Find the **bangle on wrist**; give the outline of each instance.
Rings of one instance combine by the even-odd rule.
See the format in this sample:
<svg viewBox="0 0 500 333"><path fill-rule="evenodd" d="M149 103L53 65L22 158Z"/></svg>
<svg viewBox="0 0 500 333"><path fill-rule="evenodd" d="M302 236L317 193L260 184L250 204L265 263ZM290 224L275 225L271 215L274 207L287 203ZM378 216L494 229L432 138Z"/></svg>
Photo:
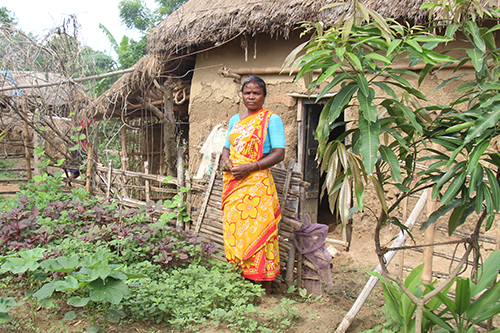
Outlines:
<svg viewBox="0 0 500 333"><path fill-rule="evenodd" d="M258 164L257 160L255 163L258 165L259 169L259 171L263 169L262 168L260 164L259 162Z"/></svg>
<svg viewBox="0 0 500 333"><path fill-rule="evenodd" d="M225 158L229 158L229 156L227 155L225 155L221 157L221 161L222 160Z"/></svg>

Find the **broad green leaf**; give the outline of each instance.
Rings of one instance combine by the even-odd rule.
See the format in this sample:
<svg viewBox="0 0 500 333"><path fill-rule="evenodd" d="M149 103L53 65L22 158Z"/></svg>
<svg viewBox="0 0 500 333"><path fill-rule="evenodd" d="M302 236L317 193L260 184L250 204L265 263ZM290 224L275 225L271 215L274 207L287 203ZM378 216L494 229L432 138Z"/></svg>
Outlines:
<svg viewBox="0 0 500 333"><path fill-rule="evenodd" d="M83 298L79 296L75 296L70 298L69 298L67 302L69 306L70 305L76 307L83 307L87 305L90 300L90 298L86 297Z"/></svg>
<svg viewBox="0 0 500 333"><path fill-rule="evenodd" d="M495 90L496 91L500 90L500 82L483 82L485 83L480 83L479 86L483 91Z"/></svg>
<svg viewBox="0 0 500 333"><path fill-rule="evenodd" d="M360 139L360 146L359 150L363 158L363 163L365 170L368 174L372 174L374 170L375 163L377 158L377 152L380 145L380 141L379 137L380 133L380 125L378 122L374 123L366 121L363 117L359 117L359 127L361 132Z"/></svg>
<svg viewBox="0 0 500 333"><path fill-rule="evenodd" d="M369 88L368 87L369 91L368 95L358 93L357 98L360 104L359 109L362 113L363 117L370 122L376 122L378 117L377 112L377 107L371 104L375 96L375 92L373 88Z"/></svg>
<svg viewBox="0 0 500 333"><path fill-rule="evenodd" d="M76 315L75 311L68 311L63 318L62 321L67 321L74 320L76 317Z"/></svg>
<svg viewBox="0 0 500 333"><path fill-rule="evenodd" d="M426 50L426 55L434 61L437 62L443 62L447 63L450 62L452 63L457 62L457 59L447 55L434 52L435 51Z"/></svg>
<svg viewBox="0 0 500 333"><path fill-rule="evenodd" d="M119 304L124 296L128 295L130 292L127 286L123 281L119 280L110 277L106 279L106 283L100 279L93 281L87 286L90 290L89 295L92 301L96 302L100 302L104 300L108 301L112 304Z"/></svg>
<svg viewBox="0 0 500 333"><path fill-rule="evenodd" d="M479 117L475 123L469 130L464 140L464 144L466 144L472 140L478 137L487 129L496 125L500 118L500 104L492 106L492 111L485 113Z"/></svg>
<svg viewBox="0 0 500 333"><path fill-rule="evenodd" d="M39 300L51 297L55 289L55 287L52 283L48 283L44 285L37 291L37 292L32 295L33 297L38 299Z"/></svg>
<svg viewBox="0 0 500 333"><path fill-rule="evenodd" d="M484 58L484 53L480 51L481 50L474 48L476 49L466 49L466 52L471 59L472 62L474 67L477 72L480 72L483 66L483 60L484 62L483 56Z"/></svg>
<svg viewBox="0 0 500 333"><path fill-rule="evenodd" d="M423 51L421 47L418 42L412 39L407 39L405 42L410 46L414 48L414 49L420 53Z"/></svg>
<svg viewBox="0 0 500 333"><path fill-rule="evenodd" d="M452 133L459 132L465 129L468 129L475 123L471 121L472 122L467 122L455 125L448 128L442 133L444 134L448 134Z"/></svg>
<svg viewBox="0 0 500 333"><path fill-rule="evenodd" d="M471 197L474 191L483 183L484 171L483 167L479 164L478 165L478 166L472 170L470 179L469 184L469 197Z"/></svg>
<svg viewBox="0 0 500 333"><path fill-rule="evenodd" d="M500 99L500 94L497 94L493 96L484 101L482 101L479 107L482 108L487 108L492 104L499 101Z"/></svg>
<svg viewBox="0 0 500 333"><path fill-rule="evenodd" d="M394 181L399 183L402 179L399 162L397 157L393 151L389 148L383 145L381 145L379 149L379 151L381 154L383 160L387 163L388 163L391 169L391 176Z"/></svg>
<svg viewBox="0 0 500 333"><path fill-rule="evenodd" d="M121 319L122 319L126 316L124 312L119 310L109 310L105 315L107 321L115 323L119 323Z"/></svg>
<svg viewBox="0 0 500 333"><path fill-rule="evenodd" d="M453 38L455 36L455 32L457 31L460 26L461 25L455 24L450 24L446 26L445 36L449 38Z"/></svg>
<svg viewBox="0 0 500 333"><path fill-rule="evenodd" d="M440 333L447 332L453 332L454 330L451 326L438 316L433 313L429 311L425 311L424 313L424 317L428 318L431 322L445 330ZM438 332L440 331L436 331L436 333Z"/></svg>

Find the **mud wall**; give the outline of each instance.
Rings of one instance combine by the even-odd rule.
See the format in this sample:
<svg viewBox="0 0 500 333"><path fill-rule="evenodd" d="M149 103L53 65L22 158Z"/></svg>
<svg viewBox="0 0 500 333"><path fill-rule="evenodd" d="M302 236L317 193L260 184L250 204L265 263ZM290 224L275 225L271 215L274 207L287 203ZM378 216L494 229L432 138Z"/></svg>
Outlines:
<svg viewBox="0 0 500 333"><path fill-rule="evenodd" d="M276 113L282 118L285 127L286 145L285 164L292 158L296 158L297 152L297 103L296 98L290 97L287 93L305 93L304 82L294 83L295 76L290 76L286 73L280 75L279 70L286 56L301 42L297 36L292 36L288 41L281 38L272 38L268 35L259 35L255 37L238 38L226 44L198 55L191 87L191 96L189 108L189 145L190 159L189 168L191 172L196 172L201 158L199 151L213 127L220 123L227 128L230 118L237 113L247 113L241 98L241 84L250 72L263 78L267 86L267 94L264 107ZM219 75L221 68L229 69L233 73L241 72L241 80Z"/></svg>

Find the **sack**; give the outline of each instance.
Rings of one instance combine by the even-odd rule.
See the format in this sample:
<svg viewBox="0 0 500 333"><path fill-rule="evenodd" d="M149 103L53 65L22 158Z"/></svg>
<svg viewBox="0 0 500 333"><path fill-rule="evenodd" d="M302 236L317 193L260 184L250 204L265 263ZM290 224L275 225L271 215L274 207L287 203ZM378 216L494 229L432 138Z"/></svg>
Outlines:
<svg viewBox="0 0 500 333"><path fill-rule="evenodd" d="M307 265L304 269L304 274L305 286L309 294L319 296L323 294L323 285L325 285L328 293L333 288L333 284L331 274L331 263L332 257L330 253L326 248L325 242L328 232L328 226L321 224L303 224L299 230L294 231L295 235L294 243L298 251L305 256L305 260L313 265Z"/></svg>

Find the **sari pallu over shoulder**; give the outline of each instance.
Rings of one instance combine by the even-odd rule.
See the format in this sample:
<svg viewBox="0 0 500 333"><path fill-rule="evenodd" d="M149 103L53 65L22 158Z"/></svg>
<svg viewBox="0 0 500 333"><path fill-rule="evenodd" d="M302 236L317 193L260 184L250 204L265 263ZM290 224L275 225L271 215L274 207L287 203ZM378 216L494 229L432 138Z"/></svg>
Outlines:
<svg viewBox="0 0 500 333"><path fill-rule="evenodd" d="M270 169L255 171L243 179L237 179L229 172L224 172L224 187L222 197L222 204L224 219L223 227L226 256L228 261L238 263L243 270L243 275L248 278L256 280L273 280L279 272L278 230L277 225L281 217L279 202ZM263 149L270 117L273 113L267 110L261 110L241 120L234 125L229 135L229 141L231 142L230 157L234 165L250 163L257 161L263 156Z"/></svg>

